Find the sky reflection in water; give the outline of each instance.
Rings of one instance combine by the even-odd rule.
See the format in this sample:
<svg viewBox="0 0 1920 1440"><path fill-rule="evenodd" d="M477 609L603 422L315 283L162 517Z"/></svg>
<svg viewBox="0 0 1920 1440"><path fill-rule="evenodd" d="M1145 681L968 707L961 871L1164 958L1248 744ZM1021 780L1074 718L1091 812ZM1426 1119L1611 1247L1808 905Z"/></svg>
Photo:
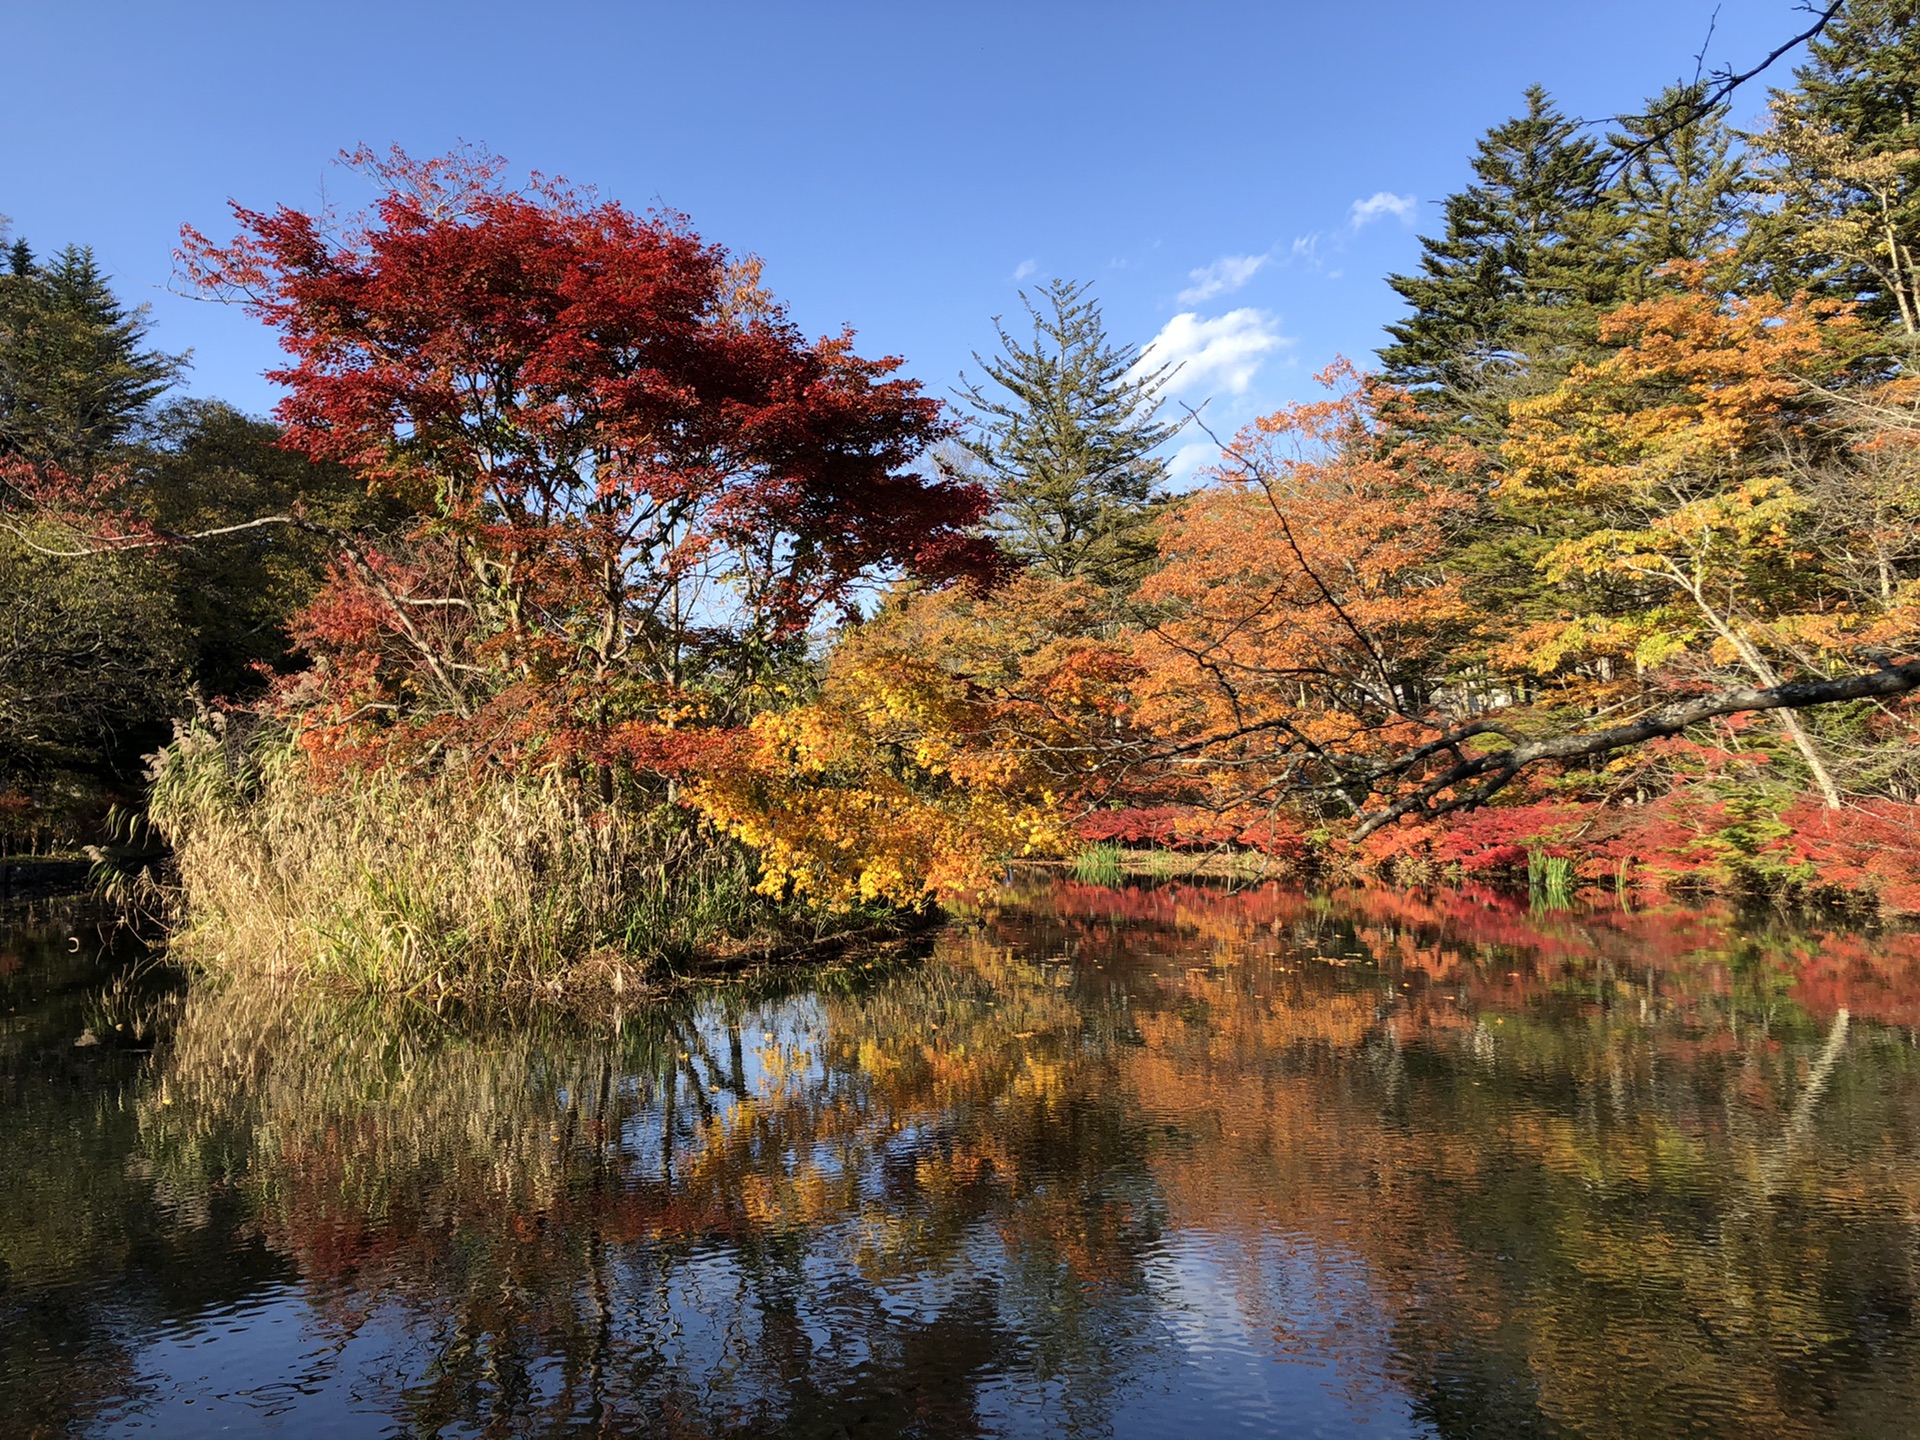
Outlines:
<svg viewBox="0 0 1920 1440"><path fill-rule="evenodd" d="M1113 1435L1910 1435L1920 1407L1920 938L1798 932L1721 913L1557 915L1481 896L1060 886L1041 886L946 930L923 962L866 974L725 991L606 1018L448 1016L134 977L92 938L71 954L58 917L0 931L0 1155L0 1432L9 1435Z"/></svg>

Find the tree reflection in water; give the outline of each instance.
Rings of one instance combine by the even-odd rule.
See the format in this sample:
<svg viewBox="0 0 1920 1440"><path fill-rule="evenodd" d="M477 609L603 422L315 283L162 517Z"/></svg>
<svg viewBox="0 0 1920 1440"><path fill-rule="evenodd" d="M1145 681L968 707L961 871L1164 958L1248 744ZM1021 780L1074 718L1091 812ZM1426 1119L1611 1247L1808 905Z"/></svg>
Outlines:
<svg viewBox="0 0 1920 1440"><path fill-rule="evenodd" d="M192 988L165 1042L125 1088L126 1127L69 1127L73 1166L134 1176L165 1215L224 1237L199 1249L238 1293L291 1277L316 1353L282 1422L369 1410L409 1434L1148 1434L1183 1429L1449 1435L1907 1435L1920 1405L1920 1059L1920 940L1789 930L1714 911L1676 915L1539 913L1483 896L1062 886L1037 887L944 932L926 962L811 987L735 988L586 1023L550 1015L456 1016L231 988ZM164 1419L185 1388L124 1321L114 1370L54 1385L78 1429ZM113 1256L75 1250L70 1268L111 1272Z"/></svg>
<svg viewBox="0 0 1920 1440"><path fill-rule="evenodd" d="M1920 1076L1913 1042L1920 969L1915 937L1822 936L1760 927L1731 915L1547 915L1451 893L1435 903L1399 892L1362 892L1316 901L1278 889L1233 897L1177 889L1108 894L1066 886L1050 900L1055 925L1131 990L1144 1041L1126 1075L1135 1104L1210 1129L1206 1145L1155 1156L1170 1231L1203 1226L1241 1256L1248 1310L1267 1304L1276 1343L1298 1343L1297 1318L1326 1308L1264 1284L1262 1260L1287 1236L1354 1259L1394 1333L1392 1373L1442 1434L1907 1434L1920 1407L1914 1313L1920 1240Z"/></svg>

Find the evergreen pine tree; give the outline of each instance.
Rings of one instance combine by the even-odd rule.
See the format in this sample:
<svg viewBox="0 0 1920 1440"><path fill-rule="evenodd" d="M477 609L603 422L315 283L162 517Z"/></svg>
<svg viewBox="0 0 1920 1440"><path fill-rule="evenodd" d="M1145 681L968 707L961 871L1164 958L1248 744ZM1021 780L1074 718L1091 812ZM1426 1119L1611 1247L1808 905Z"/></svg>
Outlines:
<svg viewBox="0 0 1920 1440"><path fill-rule="evenodd" d="M100 273L90 248L68 246L46 263L35 263L21 241L13 247L14 272L0 278L0 451L85 471L132 439L156 399L174 384L185 364L184 356L172 356L147 348L147 308L123 306Z"/></svg>
<svg viewBox="0 0 1920 1440"><path fill-rule="evenodd" d="M1150 562L1154 547L1148 523L1153 489L1165 476L1164 465L1151 454L1180 428L1157 417L1168 370L1139 371L1137 349L1110 343L1098 304L1083 285L1057 279L1044 290L1039 306L1021 294L1033 325L1032 344L1023 344L995 319L1003 355L990 360L973 356L998 393L963 377L961 396L971 409L971 434L965 447L989 474L1001 498L995 525L1007 549L1026 564L1063 579L1084 578L1115 586L1136 578Z"/></svg>
<svg viewBox="0 0 1920 1440"><path fill-rule="evenodd" d="M1773 94L1769 128L1750 139L1763 158L1762 179L1780 204L1757 234L1759 253L1782 269L1781 287L1804 284L1850 299L1912 337L1920 332L1920 142L1920 0L1853 0L1809 47L1810 59L1796 70L1796 86Z"/></svg>
<svg viewBox="0 0 1920 1440"><path fill-rule="evenodd" d="M1855 141L1873 143L1878 149L1908 151L1920 146L1920 10L1917 0L1852 0L1824 32L1809 42L1809 61L1796 69L1797 88L1808 97L1817 115Z"/></svg>
<svg viewBox="0 0 1920 1440"><path fill-rule="evenodd" d="M1528 88L1525 113L1496 126L1479 143L1472 164L1476 181L1444 201L1445 230L1439 238L1423 238L1420 272L1388 279L1414 313L1386 328L1393 341L1379 352L1387 378L1421 393L1427 411L1449 428L1484 432L1502 427L1510 398L1550 386L1589 342L1595 313L1618 298L1619 262L1609 251L1611 212L1599 203L1608 164L1605 151L1555 108L1543 87Z"/></svg>
<svg viewBox="0 0 1920 1440"><path fill-rule="evenodd" d="M1740 242L1751 213L1755 186L1728 124L1725 105L1701 115L1699 85L1674 85L1652 99L1641 115L1621 117L1620 130L1608 136L1617 173L1607 200L1624 219L1613 249L1624 272L1624 299L1643 299L1667 287L1658 271L1675 260L1708 260L1731 251Z"/></svg>
<svg viewBox="0 0 1920 1440"><path fill-rule="evenodd" d="M76 557L61 554L74 539L0 479L0 787L33 797L23 826L56 829L104 803L103 795L138 779L142 755L166 738L168 717L181 712L194 688L207 695L239 695L262 685L258 667L287 665L293 650L288 618L317 589L336 551L319 537L272 528L242 530L201 544ZM297 508L343 529L394 521L399 515L342 467L317 464L278 446L279 428L211 402L186 402L153 414L153 402L176 376L182 361L148 348L146 314L119 303L87 250L70 248L42 264L16 241L0 274L0 455L54 463L79 474L106 461L126 468L124 496L142 515L177 533L207 530Z"/></svg>

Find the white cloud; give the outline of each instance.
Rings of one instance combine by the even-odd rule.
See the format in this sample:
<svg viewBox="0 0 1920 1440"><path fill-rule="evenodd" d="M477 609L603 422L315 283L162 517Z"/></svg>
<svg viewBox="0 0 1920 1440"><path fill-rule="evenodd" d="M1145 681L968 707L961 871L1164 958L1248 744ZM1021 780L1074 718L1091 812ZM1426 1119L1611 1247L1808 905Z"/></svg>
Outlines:
<svg viewBox="0 0 1920 1440"><path fill-rule="evenodd" d="M1029 258L1021 262L1013 272L1012 278L1016 283L1024 281L1036 274L1039 268L1036 259Z"/></svg>
<svg viewBox="0 0 1920 1440"><path fill-rule="evenodd" d="M1144 349L1134 368L1138 374L1169 364L1179 367L1169 383L1169 390L1178 393L1219 386L1236 395L1245 393L1267 356L1292 342L1278 332L1278 317L1254 308L1239 308L1212 319L1203 319L1193 311L1175 315Z"/></svg>
<svg viewBox="0 0 1920 1440"><path fill-rule="evenodd" d="M1412 223L1417 201L1413 195L1398 195L1388 191L1378 191L1369 197L1353 202L1349 218L1352 226L1358 229L1386 215L1392 215L1404 223Z"/></svg>
<svg viewBox="0 0 1920 1440"><path fill-rule="evenodd" d="M1267 261L1268 255L1226 256L1211 264L1188 272L1193 285L1177 294L1177 302L1184 304L1196 304L1219 295L1239 290Z"/></svg>
<svg viewBox="0 0 1920 1440"><path fill-rule="evenodd" d="M1199 471L1218 462L1220 458L1220 449L1210 440L1197 440L1181 445L1167 461L1168 484L1177 488L1187 488L1196 478Z"/></svg>

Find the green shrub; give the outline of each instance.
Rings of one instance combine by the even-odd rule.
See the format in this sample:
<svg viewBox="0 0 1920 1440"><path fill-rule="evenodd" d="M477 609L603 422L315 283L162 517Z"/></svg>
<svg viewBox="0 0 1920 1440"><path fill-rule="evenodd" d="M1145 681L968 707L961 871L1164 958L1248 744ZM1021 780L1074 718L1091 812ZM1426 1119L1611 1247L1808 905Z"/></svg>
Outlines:
<svg viewBox="0 0 1920 1440"><path fill-rule="evenodd" d="M1073 860L1071 870L1075 878L1085 883L1110 886L1120 884L1125 877L1124 861L1125 853L1119 845L1111 842L1102 842L1085 847Z"/></svg>

